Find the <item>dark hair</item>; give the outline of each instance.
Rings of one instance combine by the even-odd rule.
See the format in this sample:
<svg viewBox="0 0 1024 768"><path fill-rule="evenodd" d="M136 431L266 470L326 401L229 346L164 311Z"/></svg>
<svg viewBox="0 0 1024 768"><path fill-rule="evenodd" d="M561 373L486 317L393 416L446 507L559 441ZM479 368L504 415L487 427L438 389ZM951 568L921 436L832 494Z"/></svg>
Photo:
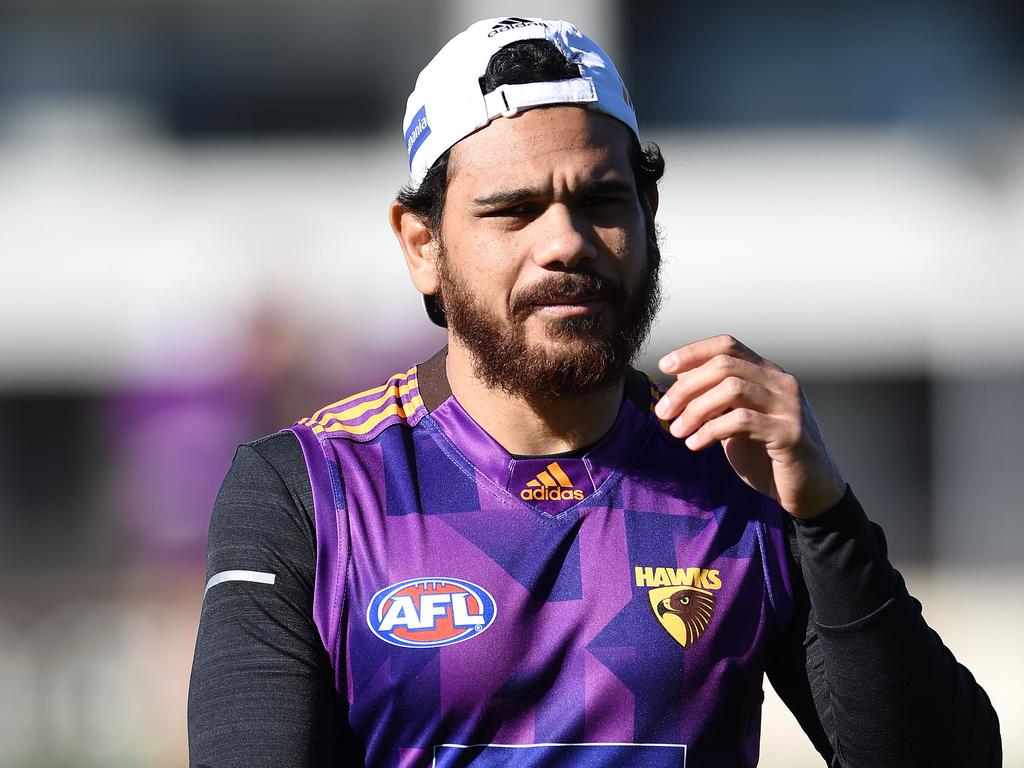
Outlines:
<svg viewBox="0 0 1024 768"><path fill-rule="evenodd" d="M501 85L546 82L576 78L580 76L579 66L565 57L554 44L547 40L524 40L511 43L497 51L490 59L485 74L479 79L482 94L490 93ZM419 188L413 189L409 184L401 188L396 196L397 202L406 209L426 221L432 232L439 232L449 178L450 148L436 160L427 172ZM653 142L640 143L631 133L630 159L638 192L661 179L666 168L660 148Z"/></svg>

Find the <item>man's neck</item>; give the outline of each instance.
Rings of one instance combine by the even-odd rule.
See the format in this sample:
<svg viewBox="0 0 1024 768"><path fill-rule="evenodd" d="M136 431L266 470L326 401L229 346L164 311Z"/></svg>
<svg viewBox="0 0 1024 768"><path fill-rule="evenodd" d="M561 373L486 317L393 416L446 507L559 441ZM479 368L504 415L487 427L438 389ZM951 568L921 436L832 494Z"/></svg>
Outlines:
<svg viewBox="0 0 1024 768"><path fill-rule="evenodd" d="M623 399L624 379L605 389L572 398L527 400L487 386L475 376L473 361L468 351L453 342L448 348L446 371L452 393L466 412L492 437L510 453L520 455L544 455L573 450L596 442L612 427Z"/></svg>

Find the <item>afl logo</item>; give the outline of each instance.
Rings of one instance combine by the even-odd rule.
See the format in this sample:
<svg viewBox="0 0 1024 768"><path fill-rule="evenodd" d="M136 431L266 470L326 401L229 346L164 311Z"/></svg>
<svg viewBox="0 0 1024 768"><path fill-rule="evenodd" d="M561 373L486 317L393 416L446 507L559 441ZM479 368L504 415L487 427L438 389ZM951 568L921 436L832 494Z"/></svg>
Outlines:
<svg viewBox="0 0 1024 768"><path fill-rule="evenodd" d="M367 623L377 637L394 645L413 648L420 647L428 648L451 645L478 635L492 624L497 613L494 599L486 590L470 582L458 579L433 577L410 579L387 587L374 594L367 610Z"/></svg>

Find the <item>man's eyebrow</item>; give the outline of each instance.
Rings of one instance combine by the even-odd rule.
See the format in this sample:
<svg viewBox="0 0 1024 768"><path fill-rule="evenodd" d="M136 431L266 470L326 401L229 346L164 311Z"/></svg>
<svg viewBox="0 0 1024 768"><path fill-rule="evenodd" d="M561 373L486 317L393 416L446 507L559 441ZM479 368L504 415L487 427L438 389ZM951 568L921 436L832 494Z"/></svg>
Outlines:
<svg viewBox="0 0 1024 768"><path fill-rule="evenodd" d="M634 186L626 180L618 178L612 178L608 179L587 181L581 184L574 192L575 196L579 197L622 194L631 196L636 194Z"/></svg>
<svg viewBox="0 0 1024 768"><path fill-rule="evenodd" d="M473 199L472 205L479 208L488 208L514 205L543 196L545 190L535 187L523 187L513 189L501 190ZM625 180L616 178L585 181L572 191L572 196L576 198L618 194L629 195L635 195L634 186Z"/></svg>
<svg viewBox="0 0 1024 768"><path fill-rule="evenodd" d="M513 189L501 190L476 198L472 201L472 205L479 208L487 208L514 205L541 196L542 190L538 188L522 187Z"/></svg>

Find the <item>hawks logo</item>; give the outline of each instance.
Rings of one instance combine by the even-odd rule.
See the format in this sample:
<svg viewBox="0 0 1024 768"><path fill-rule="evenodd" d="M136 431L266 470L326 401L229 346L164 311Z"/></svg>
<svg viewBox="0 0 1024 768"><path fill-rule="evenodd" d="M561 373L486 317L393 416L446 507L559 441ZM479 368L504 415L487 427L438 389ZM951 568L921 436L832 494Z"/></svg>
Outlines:
<svg viewBox="0 0 1024 768"><path fill-rule="evenodd" d="M418 578L404 581L382 589L373 596L367 610L367 623L376 636L389 643L403 647L436 647L454 644L475 636L487 629L493 622L496 615L496 605L492 596L480 586L464 580L448 578Z"/></svg>
<svg viewBox="0 0 1024 768"><path fill-rule="evenodd" d="M649 587L648 598L655 616L664 629L684 648L698 640L710 624L715 609L716 599L715 593L722 585L718 570L695 568L656 568L636 566L634 570L636 586Z"/></svg>

